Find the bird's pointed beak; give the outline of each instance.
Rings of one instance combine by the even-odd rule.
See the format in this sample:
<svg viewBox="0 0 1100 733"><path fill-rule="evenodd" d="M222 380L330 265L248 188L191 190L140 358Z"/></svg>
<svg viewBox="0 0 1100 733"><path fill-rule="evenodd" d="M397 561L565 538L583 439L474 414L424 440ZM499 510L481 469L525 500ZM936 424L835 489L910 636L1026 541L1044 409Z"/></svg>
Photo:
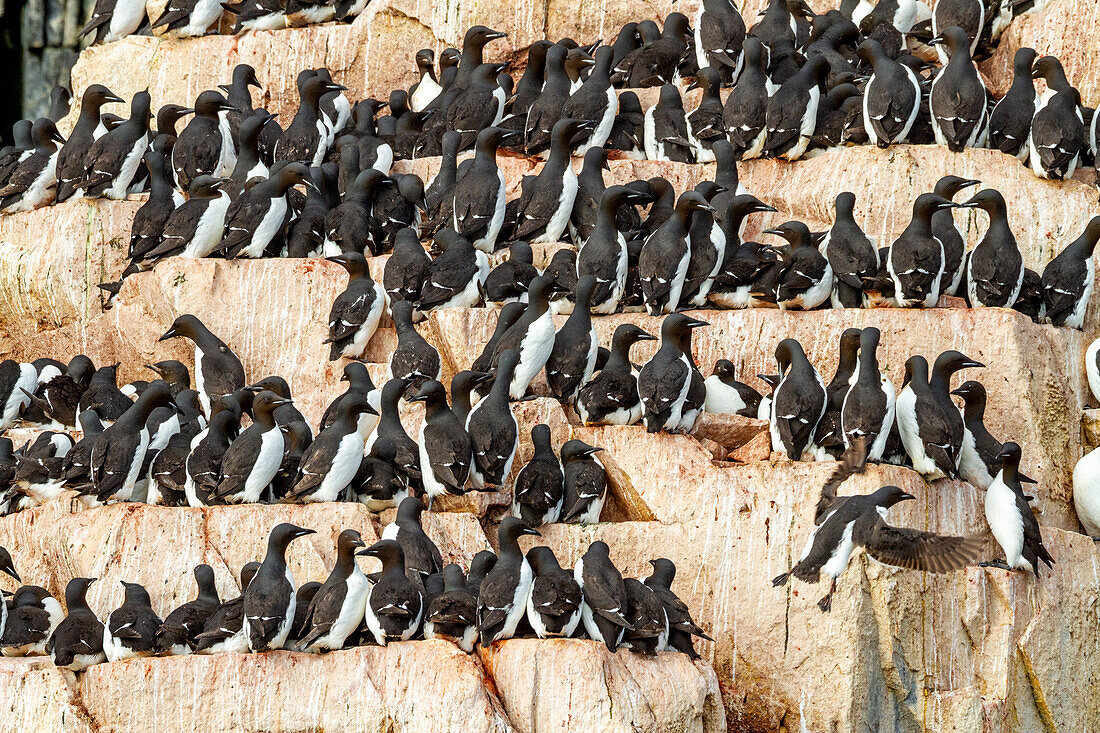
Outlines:
<svg viewBox="0 0 1100 733"><path fill-rule="evenodd" d="M905 491L902 495L902 499L905 500L913 500L917 498L913 495L906 492Z"/></svg>
<svg viewBox="0 0 1100 733"><path fill-rule="evenodd" d="M935 36L927 42L927 45L932 46L936 46L944 43L945 39L942 35Z"/></svg>
<svg viewBox="0 0 1100 733"><path fill-rule="evenodd" d="M168 331L158 338L158 342L166 341L177 336L178 334L174 328L170 328Z"/></svg>
<svg viewBox="0 0 1100 733"><path fill-rule="evenodd" d="M126 101L115 94L111 93L106 96L105 99L108 102L119 103L123 103Z"/></svg>
<svg viewBox="0 0 1100 733"><path fill-rule="evenodd" d="M523 530L523 535L541 536L541 533L535 529L530 527L525 527Z"/></svg>
<svg viewBox="0 0 1100 733"><path fill-rule="evenodd" d="M496 39L508 37L508 33L500 31L493 31L486 35L489 40L496 40Z"/></svg>
<svg viewBox="0 0 1100 733"><path fill-rule="evenodd" d="M690 328L695 328L712 325L710 323L697 319L689 318L686 325Z"/></svg>
<svg viewBox="0 0 1100 733"><path fill-rule="evenodd" d="M293 404L293 400L290 398L277 398L271 401L273 404L278 405Z"/></svg>
<svg viewBox="0 0 1100 733"><path fill-rule="evenodd" d="M316 530L305 528L300 528L294 532L295 537L301 537L317 533Z"/></svg>

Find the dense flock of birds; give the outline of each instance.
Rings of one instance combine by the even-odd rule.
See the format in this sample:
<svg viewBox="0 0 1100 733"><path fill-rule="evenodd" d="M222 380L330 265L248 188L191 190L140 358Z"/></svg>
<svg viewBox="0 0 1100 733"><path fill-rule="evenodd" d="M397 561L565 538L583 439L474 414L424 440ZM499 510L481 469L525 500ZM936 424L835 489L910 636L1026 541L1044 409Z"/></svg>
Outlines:
<svg viewBox="0 0 1100 733"><path fill-rule="evenodd" d="M117 199L149 192L133 221L126 278L170 257L329 257L350 275L329 317L330 359L344 358L347 390L329 405L316 433L294 405L289 383L275 374L251 383L233 350L193 315L180 316L160 340L184 337L195 345L194 371L171 359L149 365L158 378L118 386L116 365L96 367L88 357L0 362L0 434L19 424L44 428L22 447L0 436L0 494L6 514L38 505L71 488L88 507L129 500L169 506L359 501L375 512L397 506L397 519L369 549L353 529L340 533L337 563L326 583L296 587L283 557L289 542L312 531L286 524L272 530L266 559L241 569L242 596L220 602L209 566L195 568L199 597L160 620L142 586L126 583L125 603L102 624L83 600L91 579L75 578L66 589L67 618L45 589L24 585L3 608L3 653L48 655L70 670L133 656L288 648L319 652L362 642L442 636L466 649L527 632L540 637L580 635L647 654L667 647L694 655L691 635L706 637L670 589L676 567L661 559L645 582L623 579L597 541L569 573L545 546L521 553L517 538L548 522L598 522L610 482L595 446L532 426L533 457L511 477L520 434L513 409L544 373L547 393L572 407L585 425L644 425L649 432L690 433L705 410L766 420L773 450L793 460L840 460L823 490L805 552L774 584L831 578L823 612L856 546L888 565L941 573L978 561L983 541L889 526L885 510L913 496L892 485L863 496L837 497L837 486L872 460L909 466L928 479L961 478L984 490L987 523L1006 558L991 563L1035 574L1052 563L1022 484L1020 445L995 439L983 425L986 389L975 380L950 389L954 373L982 365L957 351L908 358L900 393L878 366L879 329L847 329L840 338L838 368L828 385L792 337L775 346L776 375L759 375L770 395L738 380L733 362L720 358L704 379L692 350L692 331L709 325L686 308L932 306L952 294L977 307L1013 307L1037 321L1081 329L1092 290L1099 216L1040 273L1026 269L1000 193L988 188L959 203L954 198L980 182L947 175L914 202L912 221L889 247L879 248L856 222L854 193L837 196L835 224L824 233L792 220L769 230L783 245L743 241L747 217L776 210L739 185L737 162L764 155L789 160L841 144L939 143L954 151L985 144L1022 158L1040 176L1059 179L1094 161L1097 122L1054 58L1021 49L1008 95L991 100L973 61L1024 6L941 0L932 11L911 0L853 4L818 15L798 0L772 0L750 29L728 0L705 0L693 22L681 14L625 26L611 46L535 42L519 80L483 58L484 46L505 34L480 26L469 29L461 50L417 53L419 80L410 89L352 103L325 68L298 75L299 108L286 129L251 102L256 71L239 64L228 86L199 93L191 108L167 103L153 116L149 92L134 94L128 120L102 112L122 100L100 84L87 87L67 141L54 124L68 113L68 95L58 89L50 117L16 123L14 144L0 151L0 211L19 212L81 196ZM511 491L511 508L499 528L500 556L478 555L469 569L447 565L419 525L420 510L440 497L474 490ZM442 385L442 358L414 325L431 310L483 305L497 309L496 329L472 367ZM355 17L367 5L261 1L225 4L243 30ZM662 176L605 186L609 157L715 164L714 177L680 193ZM659 337L623 323L605 347L593 327L594 316L641 308L662 319L657 352L641 366L631 360L632 345ZM154 25L180 37L205 34L219 22L221 4L173 0ZM89 29L106 42L139 30L145 4L99 2ZM361 358L387 310L398 335L379 390ZM500 150L545 160L509 202ZM988 212L990 228L970 253L950 211L964 206ZM424 403L424 418L414 438L401 422L401 400ZM432 179L398 171L397 162L439 156ZM1100 515L1099 487L1078 510L1086 527ZM680 79L702 90L698 107L686 113ZM380 559L382 572L369 578L357 567L357 554ZM643 111L640 87L660 87L655 105ZM388 254L380 283L371 276L370 257ZM1100 393L1096 343L1085 367ZM941 68L921 59L921 39L940 57ZM5 551L0 569L19 579Z"/></svg>
<svg viewBox="0 0 1100 733"><path fill-rule="evenodd" d="M56 666L78 672L100 662L163 655L261 652L282 649L317 653L372 643L380 645L419 638L450 640L466 652L517 636L590 638L604 643L611 652L621 647L645 655L671 649L698 658L692 636L710 639L671 588L677 570L672 560L652 559L652 573L645 579L624 578L610 559L607 543L593 542L571 570L563 569L549 546L536 546L523 553L518 538L539 533L514 517L505 518L498 529L499 555L487 549L474 555L467 573L456 563L444 565L440 551L420 525L420 502L408 497L376 543L368 547L358 531L346 528L337 538L337 559L325 583L309 582L297 587L285 559L289 543L315 531L283 522L272 529L263 561L245 563L240 572L241 595L221 600L211 566L203 564L194 569L198 595L160 619L145 586L124 581L124 603L102 620L87 606L86 593L94 578L73 577L65 589L66 616L57 600L42 586L20 585L10 601L0 604L0 650L6 656L49 655ZM8 551L0 547L0 570L21 582ZM357 562L362 555L381 562L380 572L365 574Z"/></svg>

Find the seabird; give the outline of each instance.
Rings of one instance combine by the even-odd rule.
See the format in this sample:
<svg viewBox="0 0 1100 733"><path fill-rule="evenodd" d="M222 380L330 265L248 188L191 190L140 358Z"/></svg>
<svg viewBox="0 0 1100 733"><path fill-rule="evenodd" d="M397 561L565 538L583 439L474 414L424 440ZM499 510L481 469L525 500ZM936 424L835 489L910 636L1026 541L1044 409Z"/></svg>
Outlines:
<svg viewBox="0 0 1100 733"><path fill-rule="evenodd" d="M520 519L510 516L504 518L498 528L498 541L499 555L495 563L484 577L478 592L477 621L481 644L484 648L499 640L510 639L515 635L518 624L524 616L534 577L532 569L520 549L518 539L522 535L539 536L539 532L529 527Z"/></svg>
<svg viewBox="0 0 1100 733"><path fill-rule="evenodd" d="M984 424L984 414L986 406L986 391L983 385L971 379L950 393L963 399L964 438L959 455L959 476L979 489L987 490L1000 469L1001 461L999 455L1003 444L990 434ZM1021 482L1036 483L1022 474L1018 474Z"/></svg>
<svg viewBox="0 0 1100 733"><path fill-rule="evenodd" d="M1093 255L1095 247L1100 238L1100 217L1092 217L1082 235L1065 247L1044 269L1041 280L1042 295L1045 308L1045 320L1053 325L1079 329L1083 328L1085 316L1094 286L1095 265Z"/></svg>
<svg viewBox="0 0 1100 733"><path fill-rule="evenodd" d="M922 93L919 79L912 69L890 58L876 40L866 40L859 46L859 57L873 67L873 72L864 90L863 99L863 123L871 143L883 149L894 143L906 143L917 117L922 99Z"/></svg>
<svg viewBox="0 0 1100 733"><path fill-rule="evenodd" d="M206 429L199 432L192 440L189 446L190 450L185 461L185 475L184 492L188 507L200 507L208 504L221 476L220 467L225 454L238 432L241 415L241 406L232 395L216 398Z"/></svg>
<svg viewBox="0 0 1100 733"><path fill-rule="evenodd" d="M398 378L409 380L408 394L412 394L427 381L440 379L441 361L438 351L419 334L412 322L413 303L406 301L397 301L391 308L391 315L397 335L397 344L390 357L388 368L388 376L390 380Z"/></svg>
<svg viewBox="0 0 1100 733"><path fill-rule="evenodd" d="M551 431L549 425L539 424L532 427L531 435L534 451L532 457L520 470L516 479L511 509L512 515L531 525L537 526L557 522L560 517L564 495L564 475L562 463L555 453L551 441Z"/></svg>
<svg viewBox="0 0 1100 733"><path fill-rule="evenodd" d="M459 151L468 150L475 142L479 132L484 129L498 125L503 117L506 99L505 91L497 84L497 75L500 68L497 64L481 64L474 72L470 80L470 84L457 95L446 108L444 115L446 129L458 132L460 136Z"/></svg>
<svg viewBox="0 0 1100 733"><path fill-rule="evenodd" d="M975 562L982 545L981 538L945 536L908 528L897 528L887 524L884 515L895 503L916 498L895 486L884 486L870 495L823 498L817 509L817 516L804 550L794 568L772 580L775 586L784 586L791 575L805 582L816 583L823 571L831 580L830 590L817 604L823 612L830 612L837 579L846 568L852 553L859 546L864 547L872 558L884 564L902 568L945 574Z"/></svg>
<svg viewBox="0 0 1100 733"><path fill-rule="evenodd" d="M658 651L672 649L686 654L693 659L700 658L694 648L692 637L697 636L709 641L714 641L692 619L688 607L671 589L671 585L675 578L676 570L675 564L669 559L662 558L648 561L654 569L651 575L642 582L653 591L661 602L667 619L668 632L663 644L658 643Z"/></svg>
<svg viewBox="0 0 1100 733"><path fill-rule="evenodd" d="M828 62L821 56L811 56L803 67L781 86L766 102L766 128L767 134L764 155L795 161L804 154L816 129L818 108L821 96L820 89L830 69Z"/></svg>
<svg viewBox="0 0 1100 733"><path fill-rule="evenodd" d="M846 450L861 440L865 442L867 460L882 461L895 419L895 390L888 377L879 368L877 353L881 334L878 328L868 327L860 331L858 363L849 388L844 391L839 415L841 436Z"/></svg>
<svg viewBox="0 0 1100 733"><path fill-rule="evenodd" d="M322 430L303 452L299 467L298 479L286 498L303 503L326 502L337 501L351 484L357 473L363 457L365 440L368 436L360 420L361 415L377 414L365 393L351 392L340 401L334 421Z"/></svg>
<svg viewBox="0 0 1100 733"><path fill-rule="evenodd" d="M691 330L709 324L681 313L675 313L664 318L661 330L661 346L655 354L640 370L638 376L638 391L641 398L647 432L687 432L692 428L705 400L705 385L691 354Z"/></svg>
<svg viewBox="0 0 1100 733"><path fill-rule="evenodd" d="M786 453L790 460L800 460L803 452L809 448L815 431L827 407L827 393L825 385L820 375L807 358L801 345L797 340L789 338L780 342L776 349L775 356L781 376L769 402L769 420L773 451Z"/></svg>
<svg viewBox="0 0 1100 733"><path fill-rule="evenodd" d="M152 31L165 26L164 35L174 38L200 37L206 35L211 26L220 20L223 10L222 5L216 0L170 0L160 15L151 25Z"/></svg>
<svg viewBox="0 0 1100 733"><path fill-rule="evenodd" d="M11 213L32 210L49 204L54 201L56 189L56 166L58 151L58 143L64 142L52 121L47 118L38 118L32 125L32 138L35 144L34 152L18 165L0 191L0 211Z"/></svg>
<svg viewBox="0 0 1100 733"><path fill-rule="evenodd" d="M688 191L680 195L672 216L658 229L645 240L639 258L638 270L646 306L650 314L673 313L683 305L681 299L691 257L691 249L688 239L690 220L695 211L713 214L714 210L703 196L695 191Z"/></svg>
<svg viewBox="0 0 1100 733"><path fill-rule="evenodd" d="M0 644L4 656L10 657L33 656L45 655L47 642L65 616L60 604L47 590L39 586L23 585L16 590L2 630L2 638Z"/></svg>
<svg viewBox="0 0 1100 733"><path fill-rule="evenodd" d="M1027 47L1016 50L1013 61L1013 81L1007 92L996 104L989 116L989 142L990 146L1004 153L1015 156L1023 162L1028 160L1030 153L1029 143L1032 120L1035 114L1036 96L1032 71L1037 54L1035 50Z"/></svg>
<svg viewBox="0 0 1100 733"><path fill-rule="evenodd" d="M317 591L308 607L306 622L309 630L297 646L304 651L317 652L325 650L337 650L343 647L347 639L362 623L370 590L368 580L356 563L356 550L366 547L358 531L347 528L339 534L337 540L337 560L329 576Z"/></svg>
<svg viewBox="0 0 1100 733"><path fill-rule="evenodd" d="M57 626L47 642L45 649L54 665L75 672L81 671L106 659L103 649L104 626L88 606L86 600L87 589L96 579L76 577L68 582L65 592L65 604L68 615Z"/></svg>
<svg viewBox="0 0 1100 733"><path fill-rule="evenodd" d="M464 494L473 458L472 442L464 427L448 406L446 393L442 384L433 378L424 382L418 393L408 401L425 402L425 418L418 435L419 458L425 490L429 498L429 505L436 497L446 494Z"/></svg>
<svg viewBox="0 0 1100 733"><path fill-rule="evenodd" d="M57 202L64 202L77 193L78 186L85 174L84 157L94 141L106 131L100 130L101 116L101 108L107 103L121 103L125 101L100 84L93 84L86 89L81 98L80 114L67 139L58 152L56 164L57 192Z"/></svg>
<svg viewBox="0 0 1100 733"><path fill-rule="evenodd" d="M383 569L378 582L371 588L365 610L365 623L377 644L385 647L389 641L408 641L419 629L424 609L422 593L406 576L404 553L400 544L393 540L382 540L369 547L356 553L378 558L382 563Z"/></svg>
<svg viewBox="0 0 1100 733"><path fill-rule="evenodd" d="M143 157L151 142L150 125L150 112L151 98L147 90L134 94L131 103L131 113L128 120L94 141L84 157L85 175L79 185L88 197L103 197L114 200L124 200L136 180Z"/></svg>
<svg viewBox="0 0 1100 733"><path fill-rule="evenodd" d="M443 568L444 591L429 602L424 615L424 639L438 638L450 641L467 653L472 653L478 637L477 620L477 595L470 591L466 580L459 565L452 563Z"/></svg>
<svg viewBox="0 0 1100 733"><path fill-rule="evenodd" d="M510 348L499 355L493 385L487 396L474 406L465 421L465 429L469 436L474 459L470 467L470 481L474 488L479 490L494 489L502 487L511 470L518 444L518 424L510 407L509 392L515 371L520 361L520 353Z"/></svg>
<svg viewBox="0 0 1100 733"><path fill-rule="evenodd" d="M496 162L497 150L507 131L491 126L478 133L473 161L458 178L454 186L453 223L455 231L468 240L479 250L490 253L495 250L497 236L503 224L506 206L505 199L506 181Z"/></svg>
<svg viewBox="0 0 1100 733"><path fill-rule="evenodd" d="M358 173L345 190L343 200L326 214L324 222L325 237L322 252L328 256L335 256L342 253L358 253L365 256L371 256L380 253L383 248L382 240L384 236L380 226L380 221L374 212L378 192L387 182L386 176L376 169L368 168Z"/></svg>
<svg viewBox="0 0 1100 733"><path fill-rule="evenodd" d="M468 239L448 228L437 233L432 245L442 249L442 253L431 262L421 289L421 296L417 307L422 313L434 309L473 307L481 301L482 295L481 291L489 273L489 264L486 252L475 248Z"/></svg>
<svg viewBox="0 0 1100 733"><path fill-rule="evenodd" d="M206 623L220 607L219 595L214 580L214 572L210 565L200 564L193 569L198 591L196 598L183 604L166 616L155 636L155 647L158 654L179 655L189 654L200 645L198 636L203 630Z"/></svg>
<svg viewBox="0 0 1100 733"><path fill-rule="evenodd" d="M172 165L177 187L181 190L188 190L193 179L201 175L212 175L219 178L227 178L233 171L236 160L236 152L228 125L221 113L236 109L218 91L208 90L199 94L194 105L195 114L179 134L172 150Z"/></svg>
<svg viewBox="0 0 1100 733"><path fill-rule="evenodd" d="M695 163L694 150L690 140L687 119L679 89L674 84L666 83L661 88L657 103L645 113L643 129L645 151L647 159L653 161L669 161L685 163Z"/></svg>
<svg viewBox="0 0 1100 733"><path fill-rule="evenodd" d="M103 649L108 663L134 658L151 656L156 653L155 642L156 636L163 622L153 609L148 591L140 584L122 581L125 591L123 605L110 614L103 630Z"/></svg>
<svg viewBox="0 0 1100 733"><path fill-rule="evenodd" d="M1052 568L1054 561L1043 543L1039 524L1029 503L1029 499L1024 495L1018 472L1022 449L1015 443L1006 441L997 457L1000 464L1000 469L986 491L985 502L985 514L990 530L1005 554L1005 561L997 560L990 564L1026 572L1033 572L1038 578L1040 570L1040 561Z"/></svg>
<svg viewBox="0 0 1100 733"><path fill-rule="evenodd" d="M987 130L986 126L988 117L987 90L972 59L966 32L956 25L945 29L929 42L932 46L946 45L950 59L935 76L932 82L929 103L933 131L937 143L946 146L953 152L962 152L966 147L984 147Z"/></svg>
<svg viewBox="0 0 1100 733"><path fill-rule="evenodd" d="M523 177L521 196L506 208L506 217L511 224L509 234L511 239L535 243L549 243L560 242L570 219L578 189L578 179L571 166L570 151L571 141L577 133L589 127L590 122L569 118L564 118L555 123L551 137L550 154L538 175Z"/></svg>
<svg viewBox="0 0 1100 733"><path fill-rule="evenodd" d="M936 359L930 378L926 358L916 355L907 360L904 385L896 401L896 421L901 440L916 470L930 480L956 476L965 432L963 419L950 396L950 378L959 369L985 366L952 349L943 353Z"/></svg>
<svg viewBox="0 0 1100 733"><path fill-rule="evenodd" d="M163 227L159 244L148 252L141 267L150 269L163 258L178 256L190 258L202 258L208 256L222 240L226 215L231 202L230 197L224 189L226 181L205 174L196 177L191 181L188 200L170 213Z"/></svg>
<svg viewBox="0 0 1100 733"><path fill-rule="evenodd" d="M528 290L531 280L540 273L533 263L533 250L526 241L513 241L509 246L508 259L494 267L486 278L483 286L485 302L493 307L501 307L511 302L528 303Z"/></svg>
<svg viewBox="0 0 1100 733"><path fill-rule="evenodd" d="M634 324L625 323L617 326L612 338L611 353L605 366L589 381L584 384L577 393L576 406L578 414L585 425L631 425L638 422L642 415L642 405L638 390L637 377L630 358L630 347L639 341L649 341L657 339Z"/></svg>
<svg viewBox="0 0 1100 733"><path fill-rule="evenodd" d="M944 255L944 273L941 279L941 294L961 295L958 290L963 280L967 240L955 219L951 209L937 211L932 215L931 230L934 238L940 241ZM948 175L938 179L934 189L935 194L951 201L958 193L967 188L978 185L981 181Z"/></svg>
<svg viewBox="0 0 1100 733"><path fill-rule="evenodd" d="M744 63L744 55L743 46L746 39L746 25L736 6L729 0L705 0L700 5L693 24L694 32L694 46L697 65L701 70L710 67L720 72L721 80L727 83L738 78Z"/></svg>
<svg viewBox="0 0 1100 733"><path fill-rule="evenodd" d="M765 70L765 49L757 38L751 36L744 38L744 66L733 88L728 95L723 108L723 121L731 144L741 160L747 160L758 157L762 154L767 136L766 121L767 102L769 97L767 76Z"/></svg>
<svg viewBox="0 0 1100 733"><path fill-rule="evenodd" d="M361 253L349 252L328 259L344 268L350 277L347 288L336 297L329 314L329 334L326 342L332 344L329 356L330 362L342 357L355 358L361 357L375 332L385 306L386 295L381 285L371 279L368 263Z"/></svg>
<svg viewBox="0 0 1100 733"><path fill-rule="evenodd" d="M128 255L140 267L146 266L144 261L160 242L166 225L171 215L177 207L176 194L168 172L167 163L163 155L150 149L144 153L143 159L145 166L149 173L150 185L149 197L143 205L135 212L131 227Z"/></svg>
<svg viewBox="0 0 1100 733"><path fill-rule="evenodd" d="M608 545L601 540L591 544L583 556L577 560L574 570L574 577L583 592L583 603L581 607L581 617L586 631L592 640L604 642L609 651L614 652L621 642L625 631L633 628L627 618L628 600L622 577L610 559Z"/></svg>
<svg viewBox="0 0 1100 733"><path fill-rule="evenodd" d="M13 427L25 407L31 403L31 398L37 387L37 373L32 363L22 363L7 359L0 363L0 434Z"/></svg>
<svg viewBox="0 0 1100 733"><path fill-rule="evenodd" d="M196 654L233 653L245 653L249 651L247 638L243 626L243 595L253 580L260 566L260 562L249 562L240 570L240 584L242 595L236 596L221 603L217 610L209 618L197 638L198 643L194 650Z"/></svg>
<svg viewBox="0 0 1100 733"><path fill-rule="evenodd" d="M547 382L552 395L560 400L572 402L582 386L590 381L595 370L599 339L592 321L590 309L592 294L597 283L593 276L587 275L578 280L573 312L555 336L553 347L546 363Z"/></svg>
<svg viewBox="0 0 1100 733"><path fill-rule="evenodd" d="M611 83L610 76L614 53L612 47L605 46L594 49L594 63L583 83L568 97L562 108L563 119L573 118L589 123L583 130L591 130L590 134L575 147L575 155L582 157L591 147L602 148L607 144L620 108L619 98Z"/></svg>
<svg viewBox="0 0 1100 733"><path fill-rule="evenodd" d="M423 580L443 570L443 562L439 548L423 529L422 520L423 503L417 497L405 497L399 502L394 520L384 528L380 539L397 541L404 553L406 572L414 574Z"/></svg>
<svg viewBox="0 0 1100 733"><path fill-rule="evenodd" d="M709 413L741 415L747 417L756 418L761 397L760 393L750 386L737 380L734 364L728 359L717 359L712 374L704 380L706 390L705 411Z"/></svg>
<svg viewBox="0 0 1100 733"><path fill-rule="evenodd" d="M494 350L493 362L497 361L505 351L516 350L520 358L509 382L509 397L514 400L523 399L531 383L546 364L553 349L555 338L553 315L549 307L549 299L556 289L554 284L542 275L533 279L529 288L529 301L523 315L503 333Z"/></svg>
<svg viewBox="0 0 1100 733"><path fill-rule="evenodd" d="M316 188L307 168L299 163L288 163L270 177L250 187L230 205L226 213L225 234L216 251L223 253L227 259L240 257L259 258L283 229L288 206L287 194L292 187L300 184L310 188Z"/></svg>
<svg viewBox="0 0 1100 733"><path fill-rule="evenodd" d="M95 494L99 502L106 502L112 499L128 501L135 489L151 438L147 425L151 413L158 407L168 407L172 404L169 388L162 380L155 380L114 423L97 436L92 448L89 470L91 480L88 493Z"/></svg>
<svg viewBox="0 0 1100 733"><path fill-rule="evenodd" d="M294 579L286 563L285 553L289 544L295 539L315 533L315 530L302 528L288 523L281 523L272 530L268 539L266 555L254 577L242 593L243 632L250 652L261 652L283 648L295 616L296 602ZM262 402L264 397L262 392L256 399Z"/></svg>
<svg viewBox="0 0 1100 733"><path fill-rule="evenodd" d="M773 229L766 230L765 233L780 236L790 244L790 249L782 258L783 266L778 276L777 304L780 309L813 310L828 301L833 291L834 275L830 262L814 245L808 227L800 221L789 221Z"/></svg>
<svg viewBox="0 0 1100 733"><path fill-rule="evenodd" d="M1097 479L1100 474L1100 469L1097 465L1100 454L1100 449L1094 449L1082 457L1075 465L1073 473L1073 497L1074 507L1079 521L1086 534L1096 540L1100 540L1100 494L1097 485Z"/></svg>
<svg viewBox="0 0 1100 733"><path fill-rule="evenodd" d="M221 465L221 476L211 496L227 504L257 503L274 478L282 463L284 451L284 436L272 413L279 405L288 404L290 400L280 397L267 389L256 395L253 402L253 423L234 440L225 452Z"/></svg>
<svg viewBox="0 0 1100 733"><path fill-rule="evenodd" d="M146 7L138 0L96 0L91 16L81 31L82 36L96 31L93 45L114 42L137 32L146 19Z"/></svg>
<svg viewBox="0 0 1100 733"><path fill-rule="evenodd" d="M408 92L411 112L420 112L438 96L442 89L436 76L434 66L435 58L433 49L422 49L416 53L415 60L419 75L419 80L411 86Z"/></svg>
<svg viewBox="0 0 1100 733"><path fill-rule="evenodd" d="M983 238L970 253L967 259L967 292L971 307L999 307L1010 308L1015 302L1022 286L1024 265L1022 253L1008 222L1007 207L1002 195L994 189L986 189L979 192L962 206L981 209L989 215L990 224Z"/></svg>
<svg viewBox="0 0 1100 733"><path fill-rule="evenodd" d="M596 279L596 287L593 293L591 309L593 313L610 314L617 310L625 289L629 260L626 238L616 225L616 214L624 206L649 200L645 194L625 186L612 186L604 191L599 206L599 212L591 232L577 256L576 269L578 278L589 274Z"/></svg>
<svg viewBox="0 0 1100 733"><path fill-rule="evenodd" d="M409 437L401 423L398 405L399 401L409 388L409 380L401 378L387 380L381 391L381 406L379 422L375 434L374 440L385 438L392 441L395 452L395 458L398 468L407 476L411 488L419 488L422 478L418 443Z"/></svg>
<svg viewBox="0 0 1100 733"><path fill-rule="evenodd" d="M405 228L398 231L395 237L393 250L384 267L382 284L390 303L408 299L416 305L420 299L422 286L426 282L432 261L420 243L417 233L413 228Z"/></svg>
<svg viewBox="0 0 1100 733"><path fill-rule="evenodd" d="M217 397L231 394L245 386L245 374L240 360L226 344L216 336L194 315L186 314L177 318L169 329L157 341L163 341L180 336L187 338L195 344L195 389L199 394L199 399L205 413L210 416L212 400Z"/></svg>
<svg viewBox="0 0 1100 733"><path fill-rule="evenodd" d="M1066 78L1060 62L1054 56L1044 56L1035 63L1033 77L1046 80L1047 90L1039 100L1031 126L1029 138L1029 162L1035 175L1052 180L1063 180L1071 178L1079 164L1082 152L1086 147L1086 131L1081 110L1081 99L1078 90L1071 86Z"/></svg>
<svg viewBox="0 0 1100 733"><path fill-rule="evenodd" d="M913 205L913 218L901 235L891 245L886 263L889 274L894 286L894 302L899 307L910 307L915 306L932 307L936 305L942 292L945 261L943 244L935 235L932 228L932 217L936 212L948 210L959 206L948 200L931 192L919 195Z"/></svg>
<svg viewBox="0 0 1100 733"><path fill-rule="evenodd" d="M528 551L526 558L533 575L531 590L526 602L527 619L538 638L572 637L580 622L584 600L581 588L573 573L561 568L551 548L544 546L535 546Z"/></svg>
<svg viewBox="0 0 1100 733"><path fill-rule="evenodd" d="M833 288L830 298L833 308L859 308L866 304L864 290L876 275L880 265L875 242L866 234L855 220L854 213L856 199L853 193L845 191L837 196L835 202L835 221L820 245L820 251L825 256L834 275Z"/></svg>
<svg viewBox="0 0 1100 733"><path fill-rule="evenodd" d="M660 36L629 53L614 66L611 81L617 86L629 88L658 86L674 83L678 77L677 68L688 52L688 41L691 35L688 18L683 13L675 12L666 16Z"/></svg>
<svg viewBox="0 0 1100 733"><path fill-rule="evenodd" d="M357 500L373 512L380 512L399 505L409 494L408 481L405 474L397 464L395 442L386 436L375 438L367 454L362 461L354 483Z"/></svg>
<svg viewBox="0 0 1100 733"><path fill-rule="evenodd" d="M577 439L572 439L562 446L561 455L564 477L564 496L562 502L560 520L565 523L595 524L599 522L608 487L608 480L605 467L595 454L604 449L589 445Z"/></svg>

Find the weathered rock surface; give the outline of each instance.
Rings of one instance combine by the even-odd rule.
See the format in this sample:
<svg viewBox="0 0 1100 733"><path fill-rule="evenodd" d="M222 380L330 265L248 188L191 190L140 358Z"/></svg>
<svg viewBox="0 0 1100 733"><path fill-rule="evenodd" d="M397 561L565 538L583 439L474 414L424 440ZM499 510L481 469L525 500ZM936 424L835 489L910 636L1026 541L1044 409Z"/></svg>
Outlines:
<svg viewBox="0 0 1100 733"><path fill-rule="evenodd" d="M480 655L512 724L523 733L534 733L538 731L591 729L597 720L603 723L599 730L661 733L727 730L716 674L706 663L693 662L685 655L666 651L651 659L627 652L608 653L602 643L587 640L565 639L548 640L516 639L481 650Z"/></svg>

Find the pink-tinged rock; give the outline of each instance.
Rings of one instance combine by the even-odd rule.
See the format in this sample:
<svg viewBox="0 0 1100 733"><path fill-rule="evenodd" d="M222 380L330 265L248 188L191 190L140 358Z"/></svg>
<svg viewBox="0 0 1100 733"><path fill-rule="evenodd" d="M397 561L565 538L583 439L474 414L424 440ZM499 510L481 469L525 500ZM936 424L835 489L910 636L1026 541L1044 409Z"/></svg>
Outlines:
<svg viewBox="0 0 1100 733"><path fill-rule="evenodd" d="M768 425L766 421L747 418L736 414L703 412L699 417L692 432L693 436L714 441L729 451L735 451L748 443L754 438L768 430Z"/></svg>
<svg viewBox="0 0 1100 733"><path fill-rule="evenodd" d="M125 267L133 215L144 202L140 198L128 201L76 200L32 211L0 216L0 331L27 338L39 331L85 320L100 310L104 293L95 286L102 282L116 280Z"/></svg>
<svg viewBox="0 0 1100 733"><path fill-rule="evenodd" d="M665 651L650 659L625 650L612 653L600 642L575 639L512 639L481 649L480 656L514 727L523 733L550 730L589 730L662 733L666 731L703 732L726 731L726 721L717 679L709 665L691 661L686 655Z"/></svg>
<svg viewBox="0 0 1100 733"><path fill-rule="evenodd" d="M97 723L89 717L78 695L67 680L72 674L56 668L46 657L0 658L0 684L5 692L5 704L3 714L3 725L6 730L17 731L63 731L67 733L94 733L98 728Z"/></svg>
<svg viewBox="0 0 1100 733"><path fill-rule="evenodd" d="M138 659L95 666L79 677L79 693L98 731L137 733L264 731L345 730L378 732L397 730L422 732L464 730L482 733L504 733L513 730L498 700L486 685L483 672L475 660L445 641L395 643L387 647L362 647L320 655L284 652Z"/></svg>

